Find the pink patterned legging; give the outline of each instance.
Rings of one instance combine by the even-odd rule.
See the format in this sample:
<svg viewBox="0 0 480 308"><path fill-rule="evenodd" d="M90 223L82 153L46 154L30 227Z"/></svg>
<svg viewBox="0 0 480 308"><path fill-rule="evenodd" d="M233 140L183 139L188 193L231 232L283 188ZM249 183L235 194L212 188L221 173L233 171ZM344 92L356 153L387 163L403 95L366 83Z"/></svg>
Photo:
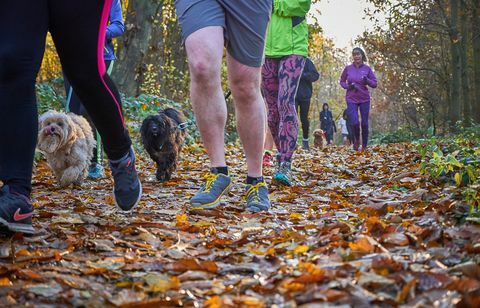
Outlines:
<svg viewBox="0 0 480 308"><path fill-rule="evenodd" d="M300 79L305 63L305 57L297 55L292 55L279 58L266 58L265 62L262 68L262 92L268 108L268 125L271 132L280 157L281 162L290 162L296 147L299 126L297 114L295 106L295 97Z"/></svg>

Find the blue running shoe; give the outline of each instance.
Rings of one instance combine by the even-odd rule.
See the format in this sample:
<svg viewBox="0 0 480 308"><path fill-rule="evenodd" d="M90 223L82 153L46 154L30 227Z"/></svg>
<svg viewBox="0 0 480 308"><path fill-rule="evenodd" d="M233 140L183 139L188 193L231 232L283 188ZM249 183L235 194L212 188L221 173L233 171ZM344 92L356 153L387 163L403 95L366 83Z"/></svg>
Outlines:
<svg viewBox="0 0 480 308"><path fill-rule="evenodd" d="M274 175L274 180L285 186L292 186L291 177L291 163L289 162L281 162L277 170Z"/></svg>
<svg viewBox="0 0 480 308"><path fill-rule="evenodd" d="M88 178L93 179L99 179L104 177L104 169L102 165L98 163L92 163L89 168L88 174Z"/></svg>
<svg viewBox="0 0 480 308"><path fill-rule="evenodd" d="M203 184L199 190L190 200L190 204L195 208L199 208L208 209L217 207L220 203L221 197L227 193L230 189L232 185L231 178L228 176L221 173L214 173L210 172L204 176L205 184Z"/></svg>
<svg viewBox="0 0 480 308"><path fill-rule="evenodd" d="M270 207L270 203L268 193L268 189L265 182L264 181L256 183L255 185L247 185L246 188L247 191L246 196L246 209L251 212L255 213L263 211L267 211Z"/></svg>

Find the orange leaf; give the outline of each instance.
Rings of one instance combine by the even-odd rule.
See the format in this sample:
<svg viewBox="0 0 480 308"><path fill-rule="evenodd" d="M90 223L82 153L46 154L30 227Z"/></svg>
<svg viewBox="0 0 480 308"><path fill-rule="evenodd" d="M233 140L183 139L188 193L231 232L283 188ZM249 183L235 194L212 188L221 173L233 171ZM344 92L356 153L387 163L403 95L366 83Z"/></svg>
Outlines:
<svg viewBox="0 0 480 308"><path fill-rule="evenodd" d="M354 243L349 243L349 246L352 251L363 253L370 253L374 252L375 248L366 237L363 237L359 239Z"/></svg>
<svg viewBox="0 0 480 308"><path fill-rule="evenodd" d="M218 308L222 307L222 301L220 297L216 295L210 298L204 302L205 306L209 308Z"/></svg>
<svg viewBox="0 0 480 308"><path fill-rule="evenodd" d="M4 278L0 278L0 286L11 286L12 284L12 282L6 277L2 277Z"/></svg>
<svg viewBox="0 0 480 308"><path fill-rule="evenodd" d="M403 286L401 290L397 293L396 300L396 302L400 304L404 302L407 298L409 294L411 289L416 285L417 281L416 279L413 279Z"/></svg>

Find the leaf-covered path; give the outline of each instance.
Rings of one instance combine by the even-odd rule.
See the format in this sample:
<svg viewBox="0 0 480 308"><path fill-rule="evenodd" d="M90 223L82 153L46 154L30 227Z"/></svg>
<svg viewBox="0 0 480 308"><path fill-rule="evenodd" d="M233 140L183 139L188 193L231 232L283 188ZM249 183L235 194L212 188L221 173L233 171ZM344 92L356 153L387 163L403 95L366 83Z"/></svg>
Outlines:
<svg viewBox="0 0 480 308"><path fill-rule="evenodd" d="M242 306L313 307L320 304L360 306L432 306L447 307L456 304L474 307L480 305L480 227L457 221L464 207L455 197L455 186L441 187L418 173L418 157L411 145L374 146L369 152L356 154L340 146L296 155L294 170L297 185L292 188L278 187L268 179L273 207L269 213L251 214L242 211L245 164L238 147L229 148L229 164L237 184L221 208L206 211L190 210L187 202L201 182L202 173L206 168L206 158L197 147L187 148L173 180L163 185L155 181L153 164L140 157L139 168L144 188L144 198L131 214L120 213L113 204L110 179L86 181L81 189L59 190L44 162L38 163L34 179L35 225L40 234L32 237L1 237L0 242L0 305L34 305L44 304L86 306L182 306L237 307Z"/></svg>

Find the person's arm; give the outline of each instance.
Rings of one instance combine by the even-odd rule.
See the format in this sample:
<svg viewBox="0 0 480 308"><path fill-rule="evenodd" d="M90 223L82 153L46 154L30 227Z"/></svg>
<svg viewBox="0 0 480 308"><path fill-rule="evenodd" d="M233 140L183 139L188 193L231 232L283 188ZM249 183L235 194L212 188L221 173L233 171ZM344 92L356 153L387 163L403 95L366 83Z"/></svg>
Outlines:
<svg viewBox="0 0 480 308"><path fill-rule="evenodd" d="M340 79L340 83L341 87L347 90L349 89L349 85L347 81L347 75L348 77L347 68L346 66L343 71Z"/></svg>
<svg viewBox="0 0 480 308"><path fill-rule="evenodd" d="M273 12L279 16L288 17L299 16L303 17L307 14L310 8L311 4L311 0L274 0L274 5Z"/></svg>
<svg viewBox="0 0 480 308"><path fill-rule="evenodd" d="M377 86L377 80L375 75L371 69L370 68L367 76L365 76L365 80L366 84L372 88L376 88Z"/></svg>
<svg viewBox="0 0 480 308"><path fill-rule="evenodd" d="M318 80L320 76L318 72L315 67L315 66L311 60L307 58L304 70L302 77L302 79L304 79L310 82L314 82Z"/></svg>
<svg viewBox="0 0 480 308"><path fill-rule="evenodd" d="M124 33L125 29L120 0L113 0L111 8L109 18L109 25L107 26L106 33L106 38L107 40L111 40L113 38L120 36Z"/></svg>
<svg viewBox="0 0 480 308"><path fill-rule="evenodd" d="M333 118L333 114L330 112L332 119L333 126L334 130L334 134L335 132L336 134L337 130L336 124Z"/></svg>

